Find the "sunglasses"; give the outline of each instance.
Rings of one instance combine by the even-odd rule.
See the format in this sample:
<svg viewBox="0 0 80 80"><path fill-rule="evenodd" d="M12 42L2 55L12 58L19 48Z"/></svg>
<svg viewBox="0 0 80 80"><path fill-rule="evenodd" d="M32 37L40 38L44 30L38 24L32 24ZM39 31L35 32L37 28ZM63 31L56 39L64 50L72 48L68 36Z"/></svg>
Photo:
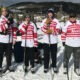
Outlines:
<svg viewBox="0 0 80 80"><path fill-rule="evenodd" d="M70 18L77 18L74 16L70 16Z"/></svg>

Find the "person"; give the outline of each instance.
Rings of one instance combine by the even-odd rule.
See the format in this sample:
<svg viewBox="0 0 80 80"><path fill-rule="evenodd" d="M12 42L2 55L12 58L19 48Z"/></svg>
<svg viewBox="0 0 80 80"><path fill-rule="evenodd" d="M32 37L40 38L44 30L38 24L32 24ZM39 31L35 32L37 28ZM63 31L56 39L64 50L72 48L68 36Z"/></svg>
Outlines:
<svg viewBox="0 0 80 80"><path fill-rule="evenodd" d="M60 23L59 22L55 17L53 9L49 9L47 13L47 18L42 21L42 25L41 30L43 31L44 35L43 36L44 50L44 72L47 73L48 72L49 64L50 56L51 54L52 64L53 70L56 74L58 72L56 63L57 59L57 45L58 41L57 37L58 39L58 34L60 30Z"/></svg>
<svg viewBox="0 0 80 80"><path fill-rule="evenodd" d="M80 75L79 65L79 61L80 55L79 57L80 53L80 21L76 19L76 14L75 13L71 13L69 16L69 21L67 21L65 25L62 29L62 36L61 37L63 42L65 42L65 46L64 55L64 60L63 58L64 63L63 61L64 67L64 74L67 74L68 72L67 67L68 69L69 60L72 53L73 53L74 63L74 72L78 75Z"/></svg>
<svg viewBox="0 0 80 80"><path fill-rule="evenodd" d="M2 14L0 20L0 72L4 72L3 73L7 71L7 70L12 71L14 71L13 67L11 65L12 49L12 45L15 45L16 41L16 25L12 18L9 17L8 12L6 8L2 8ZM6 57L7 65L4 71L2 68L2 65L4 53L5 52ZM11 19L11 20L10 21L10 19Z"/></svg>
<svg viewBox="0 0 80 80"><path fill-rule="evenodd" d="M29 13L27 13L25 17L25 21L20 24L19 26L19 30L22 35L22 44L21 45L24 49L24 53L25 51L24 55L24 59L25 69L24 68L25 72L28 72L29 61L30 61L31 69L31 73L35 73L35 69L34 66L35 68L34 64L34 60L35 52L34 53L35 46L36 48L38 44L37 35L37 30L35 24L31 21L31 17Z"/></svg>

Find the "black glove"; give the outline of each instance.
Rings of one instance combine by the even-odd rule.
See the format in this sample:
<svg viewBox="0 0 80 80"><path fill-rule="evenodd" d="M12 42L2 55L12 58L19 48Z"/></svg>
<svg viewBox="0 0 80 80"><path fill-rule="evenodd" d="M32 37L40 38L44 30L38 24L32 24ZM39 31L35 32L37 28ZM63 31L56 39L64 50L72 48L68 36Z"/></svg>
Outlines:
<svg viewBox="0 0 80 80"><path fill-rule="evenodd" d="M6 22L9 26L14 23L14 21L12 17L10 18L9 18L7 22Z"/></svg>
<svg viewBox="0 0 80 80"><path fill-rule="evenodd" d="M7 35L8 33L8 31L6 30L2 32L0 32L0 34L4 35Z"/></svg>
<svg viewBox="0 0 80 80"><path fill-rule="evenodd" d="M65 42L62 42L63 46L65 46Z"/></svg>

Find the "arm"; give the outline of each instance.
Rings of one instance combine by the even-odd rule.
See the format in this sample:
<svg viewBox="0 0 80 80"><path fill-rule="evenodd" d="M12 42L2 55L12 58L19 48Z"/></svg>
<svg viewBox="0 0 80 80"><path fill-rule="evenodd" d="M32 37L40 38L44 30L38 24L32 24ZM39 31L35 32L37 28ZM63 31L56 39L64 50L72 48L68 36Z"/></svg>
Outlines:
<svg viewBox="0 0 80 80"><path fill-rule="evenodd" d="M15 22L11 25L13 25L12 29L13 33L12 36L13 34L13 45L15 45L17 37L17 27L16 29L17 26Z"/></svg>
<svg viewBox="0 0 80 80"><path fill-rule="evenodd" d="M56 29L56 33L59 34L61 29L61 26L58 20L57 22Z"/></svg>
<svg viewBox="0 0 80 80"><path fill-rule="evenodd" d="M13 41L16 41L17 37L17 33L16 35L17 31L17 27L16 29L17 26L16 23L13 23L13 28L12 26L13 34Z"/></svg>
<svg viewBox="0 0 80 80"><path fill-rule="evenodd" d="M19 30L22 35L24 35L26 31L26 29L25 31L26 25L23 23L19 25Z"/></svg>
<svg viewBox="0 0 80 80"><path fill-rule="evenodd" d="M8 29L8 25L7 25L6 21L5 21L2 19L0 19L0 32L3 32Z"/></svg>
<svg viewBox="0 0 80 80"><path fill-rule="evenodd" d="M37 47L38 45L38 38L37 29L34 23L33 27L34 25L34 47Z"/></svg>
<svg viewBox="0 0 80 80"><path fill-rule="evenodd" d="M61 38L62 42L65 42L66 38L67 29L67 25L65 25L62 29Z"/></svg>
<svg viewBox="0 0 80 80"><path fill-rule="evenodd" d="M46 24L45 23L46 19L45 21L44 19L41 25L41 28L42 32L46 33L47 29L48 29Z"/></svg>

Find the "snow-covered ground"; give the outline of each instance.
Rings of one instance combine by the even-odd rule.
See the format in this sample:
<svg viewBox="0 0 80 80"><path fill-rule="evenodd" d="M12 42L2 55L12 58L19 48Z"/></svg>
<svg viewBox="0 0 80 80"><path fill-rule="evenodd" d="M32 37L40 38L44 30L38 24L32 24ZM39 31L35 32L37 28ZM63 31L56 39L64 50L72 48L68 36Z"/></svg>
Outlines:
<svg viewBox="0 0 80 80"><path fill-rule="evenodd" d="M58 50L57 57L57 64L59 71L59 73L58 74L54 74L54 77L52 74L52 72L51 68L47 74L46 74L42 71L44 70L43 65L39 65L41 64L36 65L36 72L37 73L33 74L29 71L27 75L26 73L26 75L24 78L23 64L23 63L18 64L20 63L14 63L14 66L16 70L15 72L8 72L8 71L4 74L2 78L0 78L0 80L52 80L52 75L53 77L53 80L67 80L67 75L64 75L63 72L63 56L64 46L63 48L62 43L60 39L60 34L59 36ZM73 59L71 56L69 67L69 77L70 79L68 80L80 80L80 77L79 77L75 74L73 70L74 70L73 63ZM5 65L5 58L3 64Z"/></svg>
<svg viewBox="0 0 80 80"><path fill-rule="evenodd" d="M57 57L57 64L59 72L58 74L53 74L55 75L51 74L54 73L52 71L54 70L50 69L49 68L49 72L46 74L43 72L44 68L42 63L42 65L40 64L36 65L36 73L34 74L32 74L29 70L28 74L26 74L25 78L24 76L23 63L13 63L13 65L16 71L14 72L9 72L7 71L4 75L3 73L3 77L0 77L0 80L63 80L67 80L67 75L64 75L63 72L63 57L64 47L62 45L61 39L59 34L58 48ZM73 57L71 57L69 67L69 80L80 80L80 76L79 78L74 72L74 66L72 65L74 65L73 61ZM42 33L39 29L38 31L39 39L38 37L40 43L42 40ZM4 60L3 65L5 65L5 57ZM18 38L19 42L21 39ZM38 24L39 26L40 28L40 24ZM62 24L63 26L63 23ZM52 78L53 76L53 79Z"/></svg>

